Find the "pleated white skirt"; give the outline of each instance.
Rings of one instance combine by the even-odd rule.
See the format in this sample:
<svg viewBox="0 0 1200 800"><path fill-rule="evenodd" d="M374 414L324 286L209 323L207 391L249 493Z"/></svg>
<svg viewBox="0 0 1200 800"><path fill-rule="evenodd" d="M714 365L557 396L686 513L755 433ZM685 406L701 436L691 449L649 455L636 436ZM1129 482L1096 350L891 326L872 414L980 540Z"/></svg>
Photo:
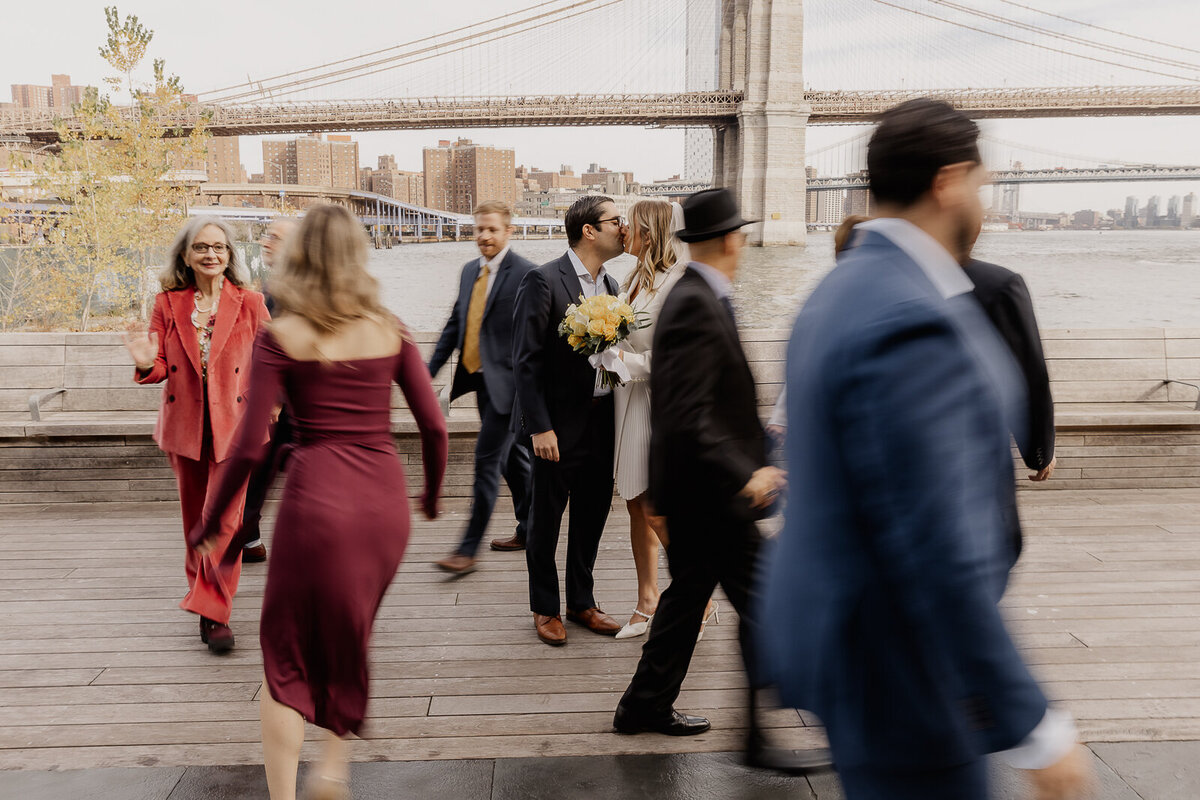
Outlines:
<svg viewBox="0 0 1200 800"><path fill-rule="evenodd" d="M614 388L615 421L614 477L618 495L627 500L637 498L648 489L648 459L650 439L650 393L649 382L645 379L628 381L625 385Z"/></svg>

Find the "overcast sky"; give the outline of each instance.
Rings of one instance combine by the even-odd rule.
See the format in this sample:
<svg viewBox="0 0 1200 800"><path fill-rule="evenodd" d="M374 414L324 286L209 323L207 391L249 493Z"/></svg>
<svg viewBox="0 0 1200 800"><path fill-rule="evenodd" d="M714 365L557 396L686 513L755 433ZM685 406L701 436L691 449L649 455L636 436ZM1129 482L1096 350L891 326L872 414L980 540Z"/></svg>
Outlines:
<svg viewBox="0 0 1200 800"><path fill-rule="evenodd" d="M1200 66L1200 4L1193 0L960 0L960 4L1124 50L1148 53L1160 61L1135 61L1125 53L1085 49L1065 40L1032 35L954 11L938 0L889 0L921 14L902 12L876 0L807 0L805 81L811 88L1157 84L1199 80ZM201 92L402 43L535 5L537 0L457 0L452 4L350 0L314 6L292 2L210 0L204 4L124 3L119 11L136 14L156 33L148 56L166 59L168 71L180 75L188 91ZM437 94L480 94L675 89L682 80L683 0L624 0L553 29L457 57L322 90L318 97L378 97ZM632 170L639 180L665 179L684 170L683 132L606 128L552 128L358 133L361 164L373 167L379 154L393 153L402 168L421 169L421 148L456 135L515 149L517 163L552 168L566 162L580 172L593 160L616 170ZM49 82L50 73L69 73L75 82L97 85L110 70L97 53L105 33L103 2L56 0L51 14L38 4L21 3L5 9L5 32L0 84ZM988 135L1049 150L1133 162L1200 164L1200 117L989 121L982 124ZM1200 193L1200 182L1023 187L1023 209L1050 211L1122 207L1125 195ZM861 128L810 127L809 150L854 136ZM1022 4L1180 48L1172 48L1115 35L1022 9ZM1161 76L1073 58L1047 48L1076 49L1119 64L1137 63ZM241 158L250 173L261 170L260 137L241 137ZM969 31L964 24L1042 43L1040 49Z"/></svg>

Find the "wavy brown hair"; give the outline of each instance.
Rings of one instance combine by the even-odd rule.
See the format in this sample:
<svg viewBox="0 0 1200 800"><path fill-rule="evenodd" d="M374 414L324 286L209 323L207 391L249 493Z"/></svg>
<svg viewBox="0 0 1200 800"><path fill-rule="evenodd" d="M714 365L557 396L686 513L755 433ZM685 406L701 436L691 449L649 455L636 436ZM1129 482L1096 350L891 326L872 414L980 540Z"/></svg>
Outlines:
<svg viewBox="0 0 1200 800"><path fill-rule="evenodd" d="M642 253L637 256L637 263L626 278L623 289L628 292L636 287L639 293L653 291L656 273L665 271L676 264L678 259L676 241L672 229L672 207L670 203L660 200L642 200L633 205L629 213L629 225L638 230L643 244Z"/></svg>
<svg viewBox="0 0 1200 800"><path fill-rule="evenodd" d="M271 280L271 291L279 312L300 315L322 333L332 333L348 321L372 318L386 325L393 317L379 300L379 283L366 269L368 249L366 234L360 222L345 207L323 204L308 209L297 230L288 237L282 267Z"/></svg>
<svg viewBox="0 0 1200 800"><path fill-rule="evenodd" d="M240 253L234 245L233 233L229 226L219 218L207 216L197 216L189 219L174 238L168 253L167 264L159 274L158 278L163 291L196 287L194 271L186 264L185 257L201 230L211 225L221 230L228 246L229 261L222 276L229 282L240 287L245 285L243 267Z"/></svg>

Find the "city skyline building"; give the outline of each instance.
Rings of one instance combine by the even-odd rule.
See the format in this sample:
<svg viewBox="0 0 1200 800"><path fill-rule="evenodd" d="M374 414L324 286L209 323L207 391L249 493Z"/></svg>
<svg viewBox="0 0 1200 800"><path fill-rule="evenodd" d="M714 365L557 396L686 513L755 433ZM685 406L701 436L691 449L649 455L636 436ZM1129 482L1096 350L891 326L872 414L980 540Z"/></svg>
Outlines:
<svg viewBox="0 0 1200 800"><path fill-rule="evenodd" d="M1144 210L1143 216L1145 225L1150 227L1155 226L1160 215L1160 210L1161 198L1157 195L1150 197Z"/></svg>
<svg viewBox="0 0 1200 800"><path fill-rule="evenodd" d="M313 134L308 136L285 140L266 140L262 141L264 172L264 182L284 184L327 187L341 189L355 189L359 187L358 144L350 136L331 134L325 135Z"/></svg>
<svg viewBox="0 0 1200 800"><path fill-rule="evenodd" d="M210 183L243 183L247 182L246 172L240 161L240 148L239 137L212 137L208 142L205 160L205 170Z"/></svg>
<svg viewBox="0 0 1200 800"><path fill-rule="evenodd" d="M1137 196L1126 196L1126 200L1123 217L1123 222L1126 227L1132 227L1138 223L1139 202Z"/></svg>
<svg viewBox="0 0 1200 800"><path fill-rule="evenodd" d="M528 174L528 179L536 181L542 190L555 189L581 189L583 185L581 176L576 176L570 165L562 164L557 172L551 172L542 170L537 167L530 167Z"/></svg>
<svg viewBox="0 0 1200 800"><path fill-rule="evenodd" d="M360 168L360 189L393 198L399 201L419 206L424 204L425 199L424 184L424 173L417 171L398 170L394 155L386 154L378 157L377 168L364 167Z"/></svg>
<svg viewBox="0 0 1200 800"><path fill-rule="evenodd" d="M14 84L10 86L13 107L25 109L40 109L63 108L82 102L88 89L93 87L72 84L69 74L51 74L51 86L28 84Z"/></svg>
<svg viewBox="0 0 1200 800"><path fill-rule="evenodd" d="M500 200L514 206L517 200L515 154L512 149L478 144L469 139L461 138L452 143L448 140L440 140L437 147L425 147L423 153L425 207L470 215L479 203L491 200Z"/></svg>

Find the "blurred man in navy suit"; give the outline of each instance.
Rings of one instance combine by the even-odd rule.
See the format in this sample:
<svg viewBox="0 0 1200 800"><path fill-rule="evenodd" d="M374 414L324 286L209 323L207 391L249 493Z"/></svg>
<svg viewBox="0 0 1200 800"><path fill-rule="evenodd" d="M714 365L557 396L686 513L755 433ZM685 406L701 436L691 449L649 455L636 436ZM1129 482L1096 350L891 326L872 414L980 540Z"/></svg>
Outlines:
<svg viewBox="0 0 1200 800"><path fill-rule="evenodd" d="M451 384L451 400L475 391L480 422L475 451L475 470L471 514L460 543L453 554L436 562L439 568L460 576L476 569L476 553L493 512L501 474L510 488L517 524L513 537L493 540L490 547L497 550L522 550L530 515L531 457L527 448L510 432L510 418L516 392L512 361L513 313L518 286L535 265L510 249L511 209L503 201L486 201L474 210L475 239L481 255L464 264L459 279L459 292L454 306L427 367L434 377L456 350L461 354Z"/></svg>
<svg viewBox="0 0 1200 800"><path fill-rule="evenodd" d="M1014 557L1008 510L1016 507L1008 431L1026 432L1024 382L1015 361L976 299L964 270L983 215L978 192L985 180L974 123L944 103L921 98L886 111L868 146L868 169L879 218L858 225L855 244L808 300L795 325L787 362L787 454L791 497L782 534L768 564L762 654L786 704L813 710L824 720L848 800L984 800L988 795L984 754L1001 751L1012 765L1028 770L1038 798L1082 798L1089 778L1070 715L1052 709L1016 651L997 607Z"/></svg>

